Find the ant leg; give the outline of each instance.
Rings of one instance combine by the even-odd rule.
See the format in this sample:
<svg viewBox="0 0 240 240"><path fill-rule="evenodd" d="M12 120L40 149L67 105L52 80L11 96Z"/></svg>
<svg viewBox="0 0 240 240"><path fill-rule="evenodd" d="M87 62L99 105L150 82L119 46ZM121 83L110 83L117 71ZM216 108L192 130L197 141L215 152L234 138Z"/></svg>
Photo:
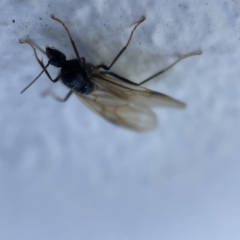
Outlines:
<svg viewBox="0 0 240 240"><path fill-rule="evenodd" d="M181 56L175 61L170 65L162 70L156 73L148 78L137 84L137 85L141 85L147 82L157 76L165 72L171 68L179 62L184 59L189 57L197 55L201 55L202 53L202 51L200 50L197 51L188 53Z"/></svg>
<svg viewBox="0 0 240 240"><path fill-rule="evenodd" d="M51 17L53 19L57 21L64 27L67 32L69 37L74 50L76 55L77 55L78 60L81 65L82 62L77 49L75 44L67 27L63 21L52 14Z"/></svg>
<svg viewBox="0 0 240 240"><path fill-rule="evenodd" d="M99 72L104 75L109 75L114 77L124 82L136 85L139 85L135 83L117 74L113 72L109 72L101 71Z"/></svg>
<svg viewBox="0 0 240 240"><path fill-rule="evenodd" d="M187 54L185 54L181 56L174 62L169 66L155 74L148 78L140 82L141 83L136 83L121 76L113 72L109 72L101 71L99 72L104 75L109 75L114 77L124 82L139 86L143 84L157 76L165 72L171 68L175 65L180 61L186 58L197 55L200 55L202 53L199 49L199 51L192 52Z"/></svg>
<svg viewBox="0 0 240 240"><path fill-rule="evenodd" d="M56 100L60 102L66 102L72 94L73 92L74 91L70 90L67 95L63 98L61 98L54 94L56 93L52 92L49 92L49 90L48 90L44 92L43 92L42 96L44 97L48 95L49 95L55 99Z"/></svg>
<svg viewBox="0 0 240 240"><path fill-rule="evenodd" d="M105 70L110 70L111 68L118 59L127 48L132 38L133 34L136 29L146 18L143 16L136 24L132 31L128 40L126 44L117 55L112 62L109 67L103 64L101 64L95 67L98 68L103 68Z"/></svg>

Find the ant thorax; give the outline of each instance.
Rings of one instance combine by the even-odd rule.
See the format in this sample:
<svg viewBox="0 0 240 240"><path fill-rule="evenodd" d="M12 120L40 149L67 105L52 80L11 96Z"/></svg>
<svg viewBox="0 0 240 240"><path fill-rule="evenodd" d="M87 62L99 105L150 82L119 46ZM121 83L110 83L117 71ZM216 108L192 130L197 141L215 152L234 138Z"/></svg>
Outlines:
<svg viewBox="0 0 240 240"><path fill-rule="evenodd" d="M90 81L91 76L89 73L87 68L86 68L84 63L82 64L79 63L78 59L71 59L73 60L69 60L65 61L62 65L61 72L61 79L64 84L69 88L75 92L86 95L91 94L94 89L94 84Z"/></svg>

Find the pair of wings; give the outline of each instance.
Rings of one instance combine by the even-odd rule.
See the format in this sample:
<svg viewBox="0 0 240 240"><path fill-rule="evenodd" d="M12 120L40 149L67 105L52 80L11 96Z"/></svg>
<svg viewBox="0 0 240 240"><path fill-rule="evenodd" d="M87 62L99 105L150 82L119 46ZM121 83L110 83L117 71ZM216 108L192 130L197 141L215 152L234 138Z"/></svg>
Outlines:
<svg viewBox="0 0 240 240"><path fill-rule="evenodd" d="M155 113L151 109L151 107L170 107L181 108L185 107L185 104L168 96L137 85L128 83L99 73L96 73L92 81L95 87L93 92L88 95L82 95L75 93L78 98L88 107L109 121L121 126L129 128L138 131L147 131L157 127L157 119Z"/></svg>

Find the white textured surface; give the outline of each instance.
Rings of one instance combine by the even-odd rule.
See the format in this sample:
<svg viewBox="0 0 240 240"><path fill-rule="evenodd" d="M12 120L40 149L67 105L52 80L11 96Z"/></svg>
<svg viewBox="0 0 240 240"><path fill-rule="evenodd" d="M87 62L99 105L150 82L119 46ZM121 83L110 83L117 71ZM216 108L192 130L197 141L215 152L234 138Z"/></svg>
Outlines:
<svg viewBox="0 0 240 240"><path fill-rule="evenodd" d="M0 2L1 16L0 107L1 111L0 128L0 240L100 239L109 240L173 239L196 240L229 239L234 240L240 238L240 209L239 205L240 193L240 78L240 4L236 1L213 0L209 1L196 0L170 1L59 1L55 4L51 1L4 1ZM69 27L77 44L80 54L93 63L97 64L103 61L108 65L125 42L134 23L144 14L147 19L136 32L130 45L113 70L135 81L141 80L174 60L178 54L202 48L203 55L184 60L168 72L147 85L150 88L170 95L187 103L189 108L182 111L165 109L156 111L161 122L159 128L152 133L138 134L113 126L88 110L74 96L65 104L59 103L50 98L42 99L39 94L51 84L44 75L25 94L19 95L20 91L39 73L40 69L29 46L18 44L18 39L28 35L42 48L46 45L54 46L66 53L68 57L74 57L73 52L66 34L61 26L50 18L51 12L63 19ZM66 90L60 84L56 84L54 91L64 95Z"/></svg>

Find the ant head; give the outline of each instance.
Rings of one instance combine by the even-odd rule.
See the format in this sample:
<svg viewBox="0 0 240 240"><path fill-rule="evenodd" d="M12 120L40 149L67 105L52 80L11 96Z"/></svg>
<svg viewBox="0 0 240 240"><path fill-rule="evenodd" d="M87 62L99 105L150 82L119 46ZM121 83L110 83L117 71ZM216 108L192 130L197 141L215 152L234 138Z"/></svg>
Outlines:
<svg viewBox="0 0 240 240"><path fill-rule="evenodd" d="M62 65L66 60L66 56L61 52L56 49L55 50L52 46L51 48L47 46L46 47L46 54L49 59L49 63L54 66L59 68L63 66Z"/></svg>

